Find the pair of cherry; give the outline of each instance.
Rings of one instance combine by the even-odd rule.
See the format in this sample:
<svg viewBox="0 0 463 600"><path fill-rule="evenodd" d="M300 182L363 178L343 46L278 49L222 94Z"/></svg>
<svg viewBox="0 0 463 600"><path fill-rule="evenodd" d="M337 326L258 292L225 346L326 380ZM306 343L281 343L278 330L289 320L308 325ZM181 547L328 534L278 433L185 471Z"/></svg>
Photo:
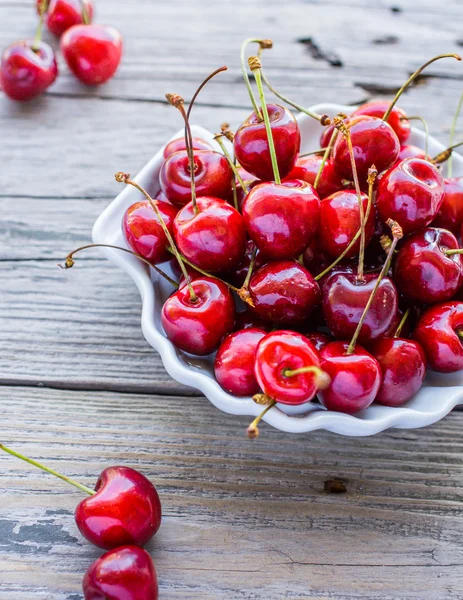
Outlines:
<svg viewBox="0 0 463 600"><path fill-rule="evenodd" d="M101 473L93 490L1 444L0 449L67 482L90 496L78 503L75 512L75 521L82 535L92 544L109 551L92 564L84 577L83 586L85 600L100 600L104 598L111 600L158 600L158 588L156 572L151 558L143 547L157 532L161 524L162 511L159 496L153 484L141 473L131 468L120 466L108 467Z"/></svg>
<svg viewBox="0 0 463 600"><path fill-rule="evenodd" d="M27 101L41 94L53 84L58 75L58 68L55 54L51 46L41 40L44 20L50 32L61 38L60 47L68 67L75 76L86 85L98 85L107 81L115 74L122 56L122 37L115 28L91 23L94 10L92 0L37 0L37 10L40 18L35 40L21 40L12 44L3 51L0 67L0 85L5 94L13 100Z"/></svg>

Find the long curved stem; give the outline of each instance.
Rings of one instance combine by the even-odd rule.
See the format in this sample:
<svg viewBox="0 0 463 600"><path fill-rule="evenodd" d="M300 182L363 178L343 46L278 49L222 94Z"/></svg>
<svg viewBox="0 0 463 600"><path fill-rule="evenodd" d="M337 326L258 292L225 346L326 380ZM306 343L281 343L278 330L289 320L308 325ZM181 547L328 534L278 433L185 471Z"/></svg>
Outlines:
<svg viewBox="0 0 463 600"><path fill-rule="evenodd" d="M84 485L46 466L41 463L30 458L18 452L17 452L2 444L0 444L0 449L9 454L29 464L42 470L43 471L56 477L75 487L89 495L94 495L96 492Z"/></svg>
<svg viewBox="0 0 463 600"><path fill-rule="evenodd" d="M259 429L258 425L267 412L276 404L275 400L271 400L269 404L265 408L251 423L248 427L247 430L248 437L251 439L257 438L259 434Z"/></svg>
<svg viewBox="0 0 463 600"><path fill-rule="evenodd" d="M42 37L43 25L46 13L48 9L49 1L47 0L42 0L40 5L39 16L39 20L36 31L34 41L32 45L32 49L35 53L39 50Z"/></svg>
<svg viewBox="0 0 463 600"><path fill-rule="evenodd" d="M249 38L244 41L241 46L240 55L240 60L243 77L254 111L257 117L262 121L262 115L253 92L247 70L246 60L245 55L245 51L248 45L252 43L257 43L260 45L261 40L257 39Z"/></svg>
<svg viewBox="0 0 463 600"><path fill-rule="evenodd" d="M313 185L314 189L317 189L322 175L323 170L333 147L338 134L338 130L334 129L332 134L328 145L324 152L323 158L318 171Z"/></svg>
<svg viewBox="0 0 463 600"><path fill-rule="evenodd" d="M226 147L221 138L225 134L217 134L214 138L220 146L224 155L228 162L233 172L235 177L238 181L243 190L246 194L249 192L249 188L244 182L237 168Z"/></svg>
<svg viewBox="0 0 463 600"><path fill-rule="evenodd" d="M453 120L450 132L449 144L450 148L454 143L454 141L458 119L460 115L463 104L463 92L460 97L458 102L457 107ZM452 156L450 156L448 161L447 170L447 174L450 179L452 176L453 167L452 160Z"/></svg>

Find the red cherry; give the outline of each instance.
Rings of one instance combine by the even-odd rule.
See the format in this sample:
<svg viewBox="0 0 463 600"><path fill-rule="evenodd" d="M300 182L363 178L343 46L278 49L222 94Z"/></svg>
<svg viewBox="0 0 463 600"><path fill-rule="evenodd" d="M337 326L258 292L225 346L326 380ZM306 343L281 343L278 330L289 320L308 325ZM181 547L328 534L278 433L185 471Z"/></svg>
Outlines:
<svg viewBox="0 0 463 600"><path fill-rule="evenodd" d="M235 307L233 298L227 286L218 279L203 277L192 282L192 287L197 297L197 301L192 301L188 286L184 286L169 297L163 307L161 315L161 322L167 336L178 349L197 355L206 355L216 350L224 336L233 330L235 314Z"/></svg>
<svg viewBox="0 0 463 600"><path fill-rule="evenodd" d="M257 347L255 363L255 375L262 391L270 398L284 404L295 405L310 401L315 395L319 388L319 377L320 361L318 353L305 336L291 331L277 331L269 333L262 338ZM308 367L317 367L314 371L291 374L291 372Z"/></svg>
<svg viewBox="0 0 463 600"><path fill-rule="evenodd" d="M410 121L406 119L407 116L404 110L396 106L395 105L387 121L398 137L400 144L404 144L410 136L411 130ZM378 100L363 104L351 114L354 116L365 115L382 119L390 105L390 101L384 100Z"/></svg>
<svg viewBox="0 0 463 600"><path fill-rule="evenodd" d="M406 158L415 158L426 159L426 155L424 151L420 148L414 145L405 145L401 146L398 158L399 162L400 161Z"/></svg>
<svg viewBox="0 0 463 600"><path fill-rule="evenodd" d="M193 203L189 203L180 210L174 220L174 237L180 251L186 258L199 268L209 272L227 271L239 263L243 258L246 247L246 233L243 218L236 210L225 201L218 198L208 197L198 197L197 202L199 212L195 215Z"/></svg>
<svg viewBox="0 0 463 600"><path fill-rule="evenodd" d="M441 227L449 230L456 235L458 235L463 224L463 177L459 177L444 180L444 193L443 200L438 213L432 224L434 227Z"/></svg>
<svg viewBox="0 0 463 600"><path fill-rule="evenodd" d="M76 508L75 515L76 524L84 537L94 545L105 549L109 549L128 544L143 546L155 535L161 525L161 504L155 486L143 475L132 468L116 466L105 469L100 475L95 487L96 493L80 502Z"/></svg>
<svg viewBox="0 0 463 600"><path fill-rule="evenodd" d="M83 18L83 13L85 10L89 20L91 21L93 16L93 5L92 0L50 0L46 13L46 23L50 32L59 37L70 27L84 23ZM41 7L46 0L37 0L37 11L40 16Z"/></svg>
<svg viewBox="0 0 463 600"><path fill-rule="evenodd" d="M421 387L426 373L426 360L423 350L419 344L411 340L396 338L386 338L374 341L370 349L371 353L379 361L383 377L382 383L374 402L387 406L396 407L401 406L415 395Z"/></svg>
<svg viewBox="0 0 463 600"><path fill-rule="evenodd" d="M314 239L305 250L303 253L303 262L305 267L315 276L324 271L333 261L331 257L327 253L320 250L318 239Z"/></svg>
<svg viewBox="0 0 463 600"><path fill-rule="evenodd" d="M328 327L333 335L339 339L350 339L353 335L378 278L378 274L366 274L363 282L359 282L355 274L338 272L328 277L323 284L322 301L323 311ZM358 340L364 344L383 336L389 329L396 313L398 305L398 298L397 291L391 279L386 276L380 283L378 290L361 328Z"/></svg>
<svg viewBox="0 0 463 600"><path fill-rule="evenodd" d="M447 373L463 370L463 301L451 301L431 307L423 313L413 334L414 338L420 343L424 350L429 367L435 371Z"/></svg>
<svg viewBox="0 0 463 600"><path fill-rule="evenodd" d="M323 156L313 155L310 155L298 158L296 164L284 181L299 180L304 181L314 186L315 181L323 160ZM316 191L321 200L322 199L345 188L342 179L337 175L332 162L329 158L325 163Z"/></svg>
<svg viewBox="0 0 463 600"><path fill-rule="evenodd" d="M229 198L233 173L225 156L221 153L209 150L195 150L194 154L195 170L195 187L197 196L211 196L223 199ZM173 204L183 206L191 201L191 179L189 158L186 150L173 153L163 162L159 176L161 187L168 198Z"/></svg>
<svg viewBox="0 0 463 600"><path fill-rule="evenodd" d="M458 241L452 233L446 230L432 227L419 231L407 239L403 244L397 254L394 267L394 279L400 291L411 299L423 304L433 304L451 299L463 283L463 259L460 254L446 255L446 250L459 248Z"/></svg>
<svg viewBox="0 0 463 600"><path fill-rule="evenodd" d="M421 159L409 158L401 161L384 174L379 183L377 191L377 209L381 218L385 223L390 218L399 223L405 234L410 233L426 226L436 217L442 203L444 191L444 179L436 167L427 161Z"/></svg>
<svg viewBox="0 0 463 600"><path fill-rule="evenodd" d="M83 581L84 600L158 600L158 585L156 571L151 557L144 549L127 545L108 552L96 560L88 569Z"/></svg>
<svg viewBox="0 0 463 600"><path fill-rule="evenodd" d="M53 50L49 45L41 41L37 44L31 40L21 40L7 47L3 53L0 66L0 87L9 98L19 101L27 101L43 93L55 80L58 74L57 64ZM37 46L37 50L33 49Z"/></svg>
<svg viewBox="0 0 463 600"><path fill-rule="evenodd" d="M326 334L319 332L309 332L311 333L304 334L318 352L319 352L328 344L334 341L332 337Z"/></svg>
<svg viewBox="0 0 463 600"><path fill-rule="evenodd" d="M164 158L167 158L173 154L180 151L185 151L186 147L185 138L184 137L173 140L166 145L164 149ZM201 138L193 137L192 140L192 146L193 150L213 150L212 145Z"/></svg>
<svg viewBox="0 0 463 600"><path fill-rule="evenodd" d="M61 50L69 68L76 77L85 84L90 86L102 84L110 79L115 73L119 65L122 55L122 38L119 32L113 27L102 25L90 24L92 25L76 25L67 30L61 39Z"/></svg>
<svg viewBox="0 0 463 600"><path fill-rule="evenodd" d="M237 130L234 139L234 149L236 158L242 167L259 179L266 181L273 181L274 175L270 155L267 135L264 122L253 112ZM300 131L296 120L290 111L278 105L268 104L267 108L269 115L279 172L281 179L289 174L296 161L300 146Z"/></svg>
<svg viewBox="0 0 463 600"><path fill-rule="evenodd" d="M321 293L318 284L310 273L296 261L278 261L269 263L254 273L250 281L249 289L254 306L250 309L263 319L277 323L291 324L305 321L316 306L320 303Z"/></svg>
<svg viewBox="0 0 463 600"><path fill-rule="evenodd" d="M352 241L360 227L360 218L358 196L354 190L345 190L336 193L322 200L320 207L320 225L317 240L318 248L333 258L340 256ZM372 238L375 230L375 211L372 206L365 228L365 239L367 245ZM353 246L350 251L346 254L346 258L350 258L358 254L360 249L360 236L358 240ZM368 197L362 193L363 212L365 216L368 206Z"/></svg>
<svg viewBox="0 0 463 600"><path fill-rule="evenodd" d="M382 380L381 369L378 361L358 344L351 355L346 354L349 342L331 342L321 352L321 368L332 378L329 386L318 394L320 401L328 409L350 414L354 414L367 408L374 400L379 390Z"/></svg>
<svg viewBox="0 0 463 600"><path fill-rule="evenodd" d="M366 182L369 168L374 164L380 173L394 164L397 159L400 149L399 139L390 125L378 118L365 116L351 117L345 121L350 133L358 176L361 185ZM350 155L345 135L339 134L334 145L332 157L335 169L341 177L349 180L353 180L353 175Z"/></svg>
<svg viewBox="0 0 463 600"><path fill-rule="evenodd" d="M257 328L268 332L272 328L270 323L263 320L259 318L248 309L243 311L236 314L235 321L235 331Z"/></svg>
<svg viewBox="0 0 463 600"><path fill-rule="evenodd" d="M158 264L170 259L171 255L167 249L169 245L167 239L150 203L147 201L140 201L129 207L123 216L122 227L124 236L127 242L133 251L144 257L153 264ZM173 222L178 210L175 207L165 202L158 201L157 205L165 223L171 234L173 233Z"/></svg>
<svg viewBox="0 0 463 600"><path fill-rule="evenodd" d="M242 211L244 222L249 235L265 258L273 260L295 258L301 254L313 238L318 228L320 202L317 194L310 184L300 181L288 181L281 184L271 183L263 183L256 186L249 192L243 204Z"/></svg>
<svg viewBox="0 0 463 600"><path fill-rule="evenodd" d="M220 386L228 392L237 396L251 396L257 393L260 389L254 373L254 366L257 346L259 342L266 334L265 330L248 328L250 329L240 330L225 337L220 346L215 359L214 368L215 376Z"/></svg>

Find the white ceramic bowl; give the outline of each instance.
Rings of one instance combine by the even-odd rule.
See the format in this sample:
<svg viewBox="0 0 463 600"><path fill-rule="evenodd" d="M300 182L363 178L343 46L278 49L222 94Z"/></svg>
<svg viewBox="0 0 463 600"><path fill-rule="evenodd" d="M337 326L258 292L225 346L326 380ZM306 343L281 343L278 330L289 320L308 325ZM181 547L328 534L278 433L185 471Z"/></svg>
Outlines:
<svg viewBox="0 0 463 600"><path fill-rule="evenodd" d="M419 428L440 420L458 404L463 404L463 371L448 375L429 373L425 384L418 394L403 407L395 408L373 405L354 416L326 410L317 403L307 403L298 407L277 405L268 412L264 418L267 423L283 431L297 433L323 429L340 434L354 436L368 436L392 427L399 428ZM142 306L141 324L144 335L153 348L157 350L169 375L179 382L201 391L218 409L231 414L255 416L261 412L262 407L255 404L251 398L238 398L226 393L214 379L212 365L213 357L200 358L185 354L177 349L166 337L160 323L160 313L164 301L172 291L172 286L136 258L116 250L103 249L108 259L122 267L133 279L141 294ZM143 197L135 188L127 186L98 218L93 229L93 239L95 243L109 244L126 246L121 230L121 222L125 209ZM163 159L163 147L138 174L135 179L153 195L159 190L158 175ZM311 118L301 115L298 119L302 136L302 152L319 148L320 125ZM319 104L311 110L323 114L335 115L340 112L351 113L353 107L331 104ZM200 127L193 127L193 134L215 144L212 133ZM424 148L424 134L414 128L409 142ZM463 157L454 153L454 176L463 175ZM431 137L429 143L429 151L433 156L445 148ZM182 130L172 139L183 136Z"/></svg>

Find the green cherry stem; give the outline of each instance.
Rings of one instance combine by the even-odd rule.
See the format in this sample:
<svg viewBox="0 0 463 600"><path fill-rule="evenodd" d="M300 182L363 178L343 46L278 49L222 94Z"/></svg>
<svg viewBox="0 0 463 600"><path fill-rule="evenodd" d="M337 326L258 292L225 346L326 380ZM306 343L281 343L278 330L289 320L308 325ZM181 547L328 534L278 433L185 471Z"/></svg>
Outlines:
<svg viewBox="0 0 463 600"><path fill-rule="evenodd" d="M463 249L448 249L444 251L444 253L446 256L459 255L463 254Z"/></svg>
<svg viewBox="0 0 463 600"><path fill-rule="evenodd" d="M90 488L64 475L63 475L56 471L20 453L15 451L4 445L0 443L0 449L9 454L33 466L38 468L47 473L53 475L58 478L70 484L89 495L94 495L96 492Z"/></svg>
<svg viewBox="0 0 463 600"><path fill-rule="evenodd" d="M252 276L256 258L257 254L257 248L258 247L254 246L251 256L250 262L244 282L242 286L238 292L238 295L242 301L243 301L254 307L254 303L248 288L249 286L250 280Z"/></svg>
<svg viewBox="0 0 463 600"><path fill-rule="evenodd" d="M146 190L140 185L131 179L129 174L119 172L114 176L118 182L130 185L142 193L153 209L167 239L170 246L169 250L173 253L179 264L189 290L191 302L194 303L198 301L198 299L191 284L191 280L180 253L177 248L172 236L160 212L156 201L152 199Z"/></svg>
<svg viewBox="0 0 463 600"><path fill-rule="evenodd" d="M463 92L459 99L454 117L452 123L449 140L449 144L450 148L454 143L455 136L457 123L460 115L463 104ZM448 161L447 170L447 174L450 179L452 176L453 165L452 156L450 156Z"/></svg>
<svg viewBox="0 0 463 600"><path fill-rule="evenodd" d="M350 355L354 352L356 343L365 319L368 312L375 298L381 282L388 273L393 256L395 248L398 242L403 236L403 229L397 224L398 223L389 218L386 224L392 229L393 239L385 262L381 271L377 279L358 324L347 350L346 354Z"/></svg>
<svg viewBox="0 0 463 600"><path fill-rule="evenodd" d="M394 337L395 338L401 337L400 336L401 332L409 316L410 312L410 308L407 308L407 309L402 318L395 332Z"/></svg>
<svg viewBox="0 0 463 600"><path fill-rule="evenodd" d="M275 406L276 401L272 399L269 399L269 404L265 408L250 424L247 429L247 434L250 439L256 439L259 435L259 429L258 425L262 419L271 408Z"/></svg>
<svg viewBox="0 0 463 600"><path fill-rule="evenodd" d="M429 135L429 128L426 120L422 117L417 115L418 116L410 116L404 117L400 120L408 121L413 120L418 120L422 123L425 134L425 146L424 150L425 154L425 159L428 159Z"/></svg>
<svg viewBox="0 0 463 600"><path fill-rule="evenodd" d="M84 25L89 25L91 21L87 6L85 0L80 0L81 6L81 12L82 20Z"/></svg>
<svg viewBox="0 0 463 600"><path fill-rule="evenodd" d="M231 157L222 139L222 137L225 135L221 133L214 136L214 138L220 146L224 155L226 158L234 174L240 185L246 194L249 192L249 188L245 183L240 175L235 163Z"/></svg>
<svg viewBox="0 0 463 600"><path fill-rule="evenodd" d="M324 152L323 158L316 176L313 187L317 190L326 162L330 155L336 139L338 135L338 131L335 127L332 134L328 145Z"/></svg>
<svg viewBox="0 0 463 600"><path fill-rule="evenodd" d="M39 16L39 20L36 31L34 41L32 45L32 51L37 53L40 47L40 42L42 38L43 27L45 16L49 6L49 0L42 0L40 5Z"/></svg>
<svg viewBox="0 0 463 600"><path fill-rule="evenodd" d="M66 256L64 267L60 263L58 266L63 269L68 269L73 267L75 263L74 258L73 258L75 254L87 249L99 247L102 247L119 250L125 252L134 256L152 268L160 275L166 279L169 283L175 287L178 287L178 283L169 276L155 265L154 265L141 255L126 248L118 246L106 244L90 244L78 248L74 250Z"/></svg>
<svg viewBox="0 0 463 600"><path fill-rule="evenodd" d="M326 389L331 383L331 379L329 375L319 367L315 365L303 367L293 370L289 369L285 369L282 373L284 377L292 377L303 374L310 373L314 375L314 380L316 387L320 390Z"/></svg>
<svg viewBox="0 0 463 600"><path fill-rule="evenodd" d="M258 89L261 106L267 135L272 166L274 175L274 179L277 184L281 184L281 182L274 143L270 120L267 107L261 76L261 62L259 58L255 56L253 56L248 59L249 66L255 77L256 83Z"/></svg>
<svg viewBox="0 0 463 600"><path fill-rule="evenodd" d="M262 120L262 115L253 92L249 77L248 75L246 62L245 53L247 46L252 43L258 43L260 48L262 48L261 43L264 40L249 38L244 41L241 46L240 57L241 68L243 76L254 111L259 120Z"/></svg>
<svg viewBox="0 0 463 600"><path fill-rule="evenodd" d="M452 53L448 54L441 54L434 57L428 61L424 64L412 74L409 78L398 91L383 117L382 121L388 121L390 115L395 105L402 94L409 86L421 73L424 69L434 62L441 59L446 58L453 58L461 62L461 58L458 54Z"/></svg>
<svg viewBox="0 0 463 600"><path fill-rule="evenodd" d="M324 277L328 273L338 264L339 264L352 248L359 238L361 234L362 229L361 226L349 244L340 256L331 264L323 271L315 277L315 280L318 281ZM368 184L369 188L368 193L368 202L367 209L365 215L365 222L367 222L370 214L373 203L372 201L374 181L375 181L377 174L377 170L370 167L368 177Z"/></svg>
<svg viewBox="0 0 463 600"><path fill-rule="evenodd" d="M314 155L320 155L325 153L327 149L326 146L325 148L321 148L313 151L303 153L298 155L299 157L300 158L301 158Z"/></svg>

